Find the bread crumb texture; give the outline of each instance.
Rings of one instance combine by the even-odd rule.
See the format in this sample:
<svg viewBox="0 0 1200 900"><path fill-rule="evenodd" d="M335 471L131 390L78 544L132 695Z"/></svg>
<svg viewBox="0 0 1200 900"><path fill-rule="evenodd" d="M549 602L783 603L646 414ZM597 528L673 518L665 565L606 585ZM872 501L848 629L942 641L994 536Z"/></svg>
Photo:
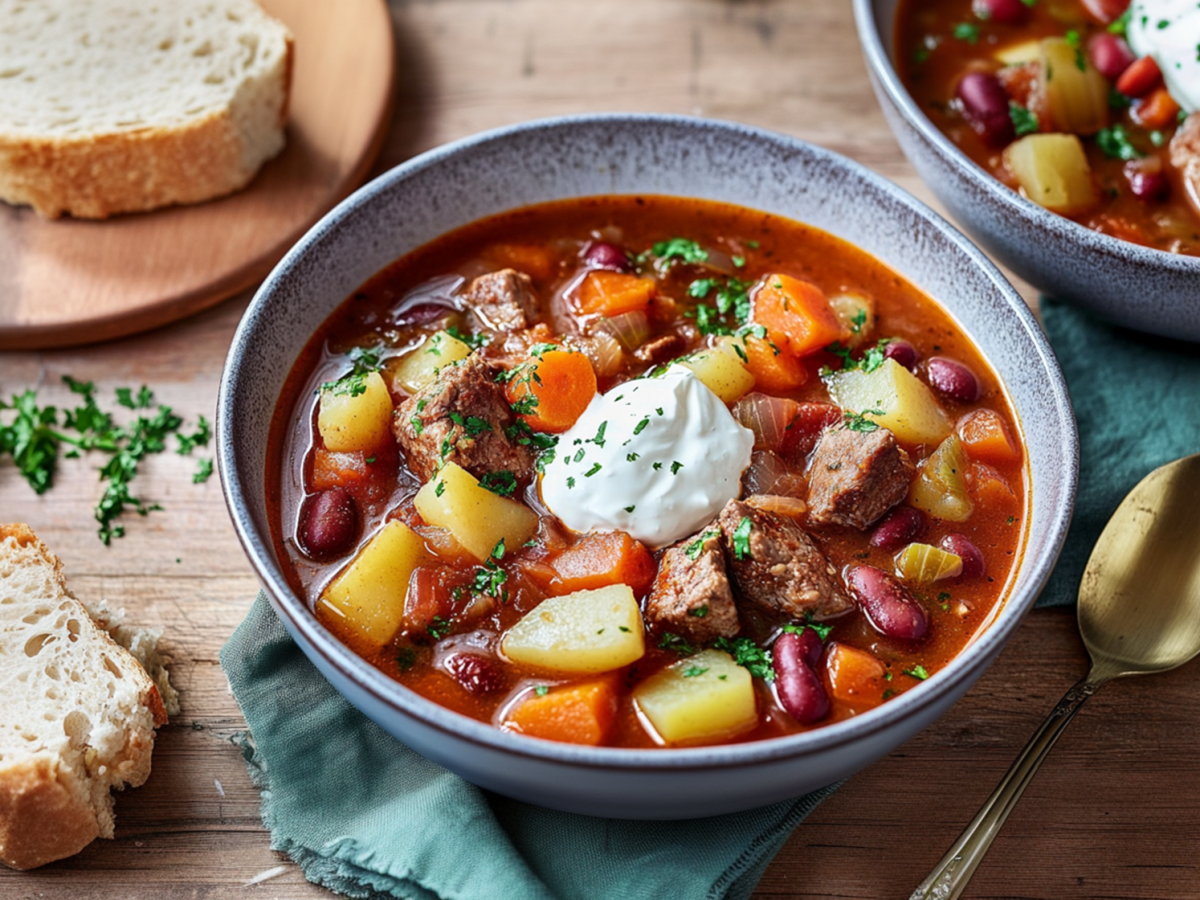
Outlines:
<svg viewBox="0 0 1200 900"><path fill-rule="evenodd" d="M292 39L285 26L262 11L253 0L0 0L0 200L29 205L45 217L105 218L114 214L203 201L245 187L264 162L282 151L291 77Z"/></svg>
<svg viewBox="0 0 1200 900"><path fill-rule="evenodd" d="M96 837L113 837L113 788L142 784L149 775L155 727L168 721L160 691L135 657L112 638L105 627L124 628L104 609L99 625L66 587L60 562L26 525L0 525L0 717L0 862L15 868L32 868L76 853ZM125 628L125 635L140 648L152 666L165 663L157 651L157 634Z"/></svg>

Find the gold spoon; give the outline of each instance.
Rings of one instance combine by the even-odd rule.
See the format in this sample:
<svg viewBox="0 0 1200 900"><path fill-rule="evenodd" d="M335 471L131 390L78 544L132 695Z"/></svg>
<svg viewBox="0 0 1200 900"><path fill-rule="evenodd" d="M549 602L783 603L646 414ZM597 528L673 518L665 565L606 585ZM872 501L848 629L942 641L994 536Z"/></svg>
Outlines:
<svg viewBox="0 0 1200 900"><path fill-rule="evenodd" d="M1078 595L1078 620L1082 638L1093 663L1087 676L1070 689L1040 727L973 820L909 900L956 900L962 893L1003 824L1048 753L1079 708L1099 688L1113 678L1164 671L1180 666L1200 653L1200 455L1192 455L1154 470L1126 497L1107 524L1087 564Z"/></svg>

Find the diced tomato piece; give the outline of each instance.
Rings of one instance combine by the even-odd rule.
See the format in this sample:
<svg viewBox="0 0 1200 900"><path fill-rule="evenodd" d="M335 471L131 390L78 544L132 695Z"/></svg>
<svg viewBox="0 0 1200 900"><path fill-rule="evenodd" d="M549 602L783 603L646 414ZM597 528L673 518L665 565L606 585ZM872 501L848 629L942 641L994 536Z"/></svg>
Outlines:
<svg viewBox="0 0 1200 900"><path fill-rule="evenodd" d="M1162 80L1161 70L1152 56L1145 56L1132 63L1122 74L1116 83L1116 88L1120 93L1129 97L1138 98L1146 96L1160 84Z"/></svg>
<svg viewBox="0 0 1200 900"><path fill-rule="evenodd" d="M656 290L656 281L651 278L642 278L634 275L602 270L592 270L583 279L578 289L576 299L580 312L588 315L597 314L609 317L646 309Z"/></svg>
<svg viewBox="0 0 1200 900"><path fill-rule="evenodd" d="M557 576L557 586L564 592L595 589L615 584L627 584L639 598L648 592L657 572L655 561L646 547L624 532L617 531L608 533L593 533L585 535L573 546L550 562Z"/></svg>
<svg viewBox="0 0 1200 900"><path fill-rule="evenodd" d="M846 336L844 327L833 311L824 293L814 284L781 274L769 274L763 278L753 298L753 321L766 327L769 339L781 349L799 358L815 352Z"/></svg>
<svg viewBox="0 0 1200 900"><path fill-rule="evenodd" d="M989 409L981 409L968 414L958 421L956 429L968 456L975 460L1002 465L1020 461L1021 453L1010 433L1007 425L999 414Z"/></svg>
<svg viewBox="0 0 1200 900"><path fill-rule="evenodd" d="M368 477L369 471L364 451L344 452L331 452L319 447L314 453L312 490L319 491L334 487L348 487L364 480Z"/></svg>
<svg viewBox="0 0 1200 900"><path fill-rule="evenodd" d="M598 679L551 689L540 696L535 692L509 712L503 724L505 729L547 740L595 746L604 743L616 718L617 696L613 677Z"/></svg>

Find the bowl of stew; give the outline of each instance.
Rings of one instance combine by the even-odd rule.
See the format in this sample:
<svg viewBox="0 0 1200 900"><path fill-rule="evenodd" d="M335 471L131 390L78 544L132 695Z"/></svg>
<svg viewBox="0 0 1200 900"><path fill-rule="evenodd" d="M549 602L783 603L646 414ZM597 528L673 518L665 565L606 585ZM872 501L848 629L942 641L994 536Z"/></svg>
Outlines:
<svg viewBox="0 0 1200 900"><path fill-rule="evenodd" d="M1200 340L1200 28L1200 7L1178 0L854 0L858 29L875 91L895 135L921 177L957 221L995 258L1045 293L1067 300L1121 326L1189 340Z"/></svg>
<svg viewBox="0 0 1200 900"><path fill-rule="evenodd" d="M420 753L486 788L557 809L625 818L690 818L763 805L826 785L871 763L938 717L981 675L1032 604L1059 552L1072 509L1078 456L1074 421L1059 369L1029 310L990 262L952 227L894 185L841 156L783 136L728 123L669 116L609 115L546 120L479 135L421 155L362 188L304 236L259 289L231 344L217 409L223 485L238 535L281 621L322 674L370 718Z"/></svg>

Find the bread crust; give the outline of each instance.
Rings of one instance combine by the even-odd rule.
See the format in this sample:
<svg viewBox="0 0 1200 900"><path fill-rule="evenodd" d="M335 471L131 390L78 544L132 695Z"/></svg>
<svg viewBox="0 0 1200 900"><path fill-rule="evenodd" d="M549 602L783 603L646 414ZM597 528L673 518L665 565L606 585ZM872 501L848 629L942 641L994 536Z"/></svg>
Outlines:
<svg viewBox="0 0 1200 900"><path fill-rule="evenodd" d="M282 69L282 97L280 118L275 124L281 135L276 149L265 158L248 158L246 136L237 126L232 105L177 127L158 127L65 139L0 135L0 200L16 205L30 205L42 217L53 219L66 214L83 219L103 219L119 213L140 212L172 205L197 203L227 195L247 186L266 160L283 148L282 133L289 107L295 43L288 34Z"/></svg>
<svg viewBox="0 0 1200 900"><path fill-rule="evenodd" d="M75 854L98 836L111 838L114 830L109 789L98 790L89 771L75 772L53 753L41 752L20 759L0 759L0 863L18 869L27 869ZM131 727L119 759L109 760L116 786L143 784L150 773L154 736L153 728L169 721L159 690L134 657L92 620L85 606L72 595L66 585L61 562L26 524L0 524L0 544L10 539L19 547L29 552L48 568L51 579L88 622L81 637L104 644L104 653L121 663L138 688L138 703L152 715L152 728Z"/></svg>

